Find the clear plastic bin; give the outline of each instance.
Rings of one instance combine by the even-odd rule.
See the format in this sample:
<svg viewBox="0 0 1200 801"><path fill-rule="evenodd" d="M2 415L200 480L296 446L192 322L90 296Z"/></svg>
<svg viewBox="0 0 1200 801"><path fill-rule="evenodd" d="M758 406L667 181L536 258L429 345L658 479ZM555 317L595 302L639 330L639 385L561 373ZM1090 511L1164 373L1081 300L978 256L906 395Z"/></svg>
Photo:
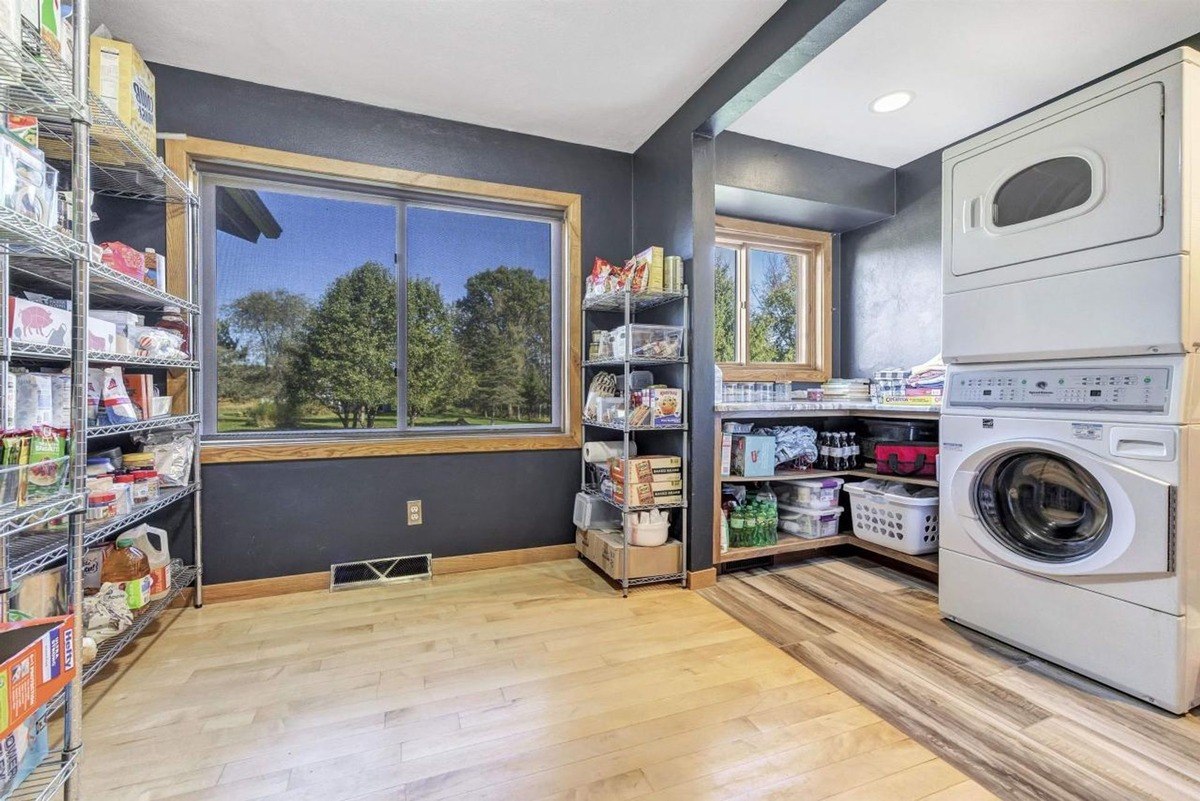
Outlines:
<svg viewBox="0 0 1200 801"><path fill-rule="evenodd" d="M813 479L793 480L780 484L776 488L777 494L781 501L800 507L812 509L829 509L837 506L841 490L844 480L839 478L827 478L823 479Z"/></svg>
<svg viewBox="0 0 1200 801"><path fill-rule="evenodd" d="M654 358L671 359L683 357L683 328L679 326L641 324L631 324L611 331L613 357L618 359L627 357L634 358Z"/></svg>
<svg viewBox="0 0 1200 801"><path fill-rule="evenodd" d="M813 539L834 536L839 533L840 518L843 511L842 506L825 509L810 509L781 503L778 505L779 521L778 526L781 531L807 539Z"/></svg>

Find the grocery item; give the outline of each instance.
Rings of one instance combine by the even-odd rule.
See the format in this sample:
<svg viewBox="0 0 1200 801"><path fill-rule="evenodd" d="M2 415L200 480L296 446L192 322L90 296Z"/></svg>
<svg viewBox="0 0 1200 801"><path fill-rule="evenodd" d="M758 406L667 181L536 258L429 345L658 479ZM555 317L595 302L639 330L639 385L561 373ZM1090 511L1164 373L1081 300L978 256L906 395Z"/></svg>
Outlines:
<svg viewBox="0 0 1200 801"><path fill-rule="evenodd" d="M683 394L681 389L675 388L652 388L649 390L650 396L650 425L655 426L672 426L682 424Z"/></svg>
<svg viewBox="0 0 1200 801"><path fill-rule="evenodd" d="M0 798L7 799L12 792L16 790L47 756L49 751L49 728L46 724L46 713L44 708L28 717L6 736L0 740L0 750L6 757L0 761Z"/></svg>
<svg viewBox="0 0 1200 801"><path fill-rule="evenodd" d="M125 589L114 583L102 583L97 592L84 598L83 607L83 627L87 636L99 643L126 630L133 623L133 615L128 603ZM111 560L111 556L105 560L105 565Z"/></svg>
<svg viewBox="0 0 1200 801"><path fill-rule="evenodd" d="M125 473L113 477L113 484L112 491L115 495L115 512L117 516L127 515L132 512L134 504L134 494L135 476L131 473Z"/></svg>
<svg viewBox="0 0 1200 801"><path fill-rule="evenodd" d="M142 607L148 602L152 584L150 565L147 555L134 545L134 537L127 532L117 538L115 551L105 559L101 572L101 580L103 584L112 583L124 590L129 609L134 610Z"/></svg>
<svg viewBox="0 0 1200 801"><path fill-rule="evenodd" d="M99 590L101 585L100 573L105 559L113 550L111 544L105 546L87 549L83 554L82 563L83 586L85 592L90 594Z"/></svg>
<svg viewBox="0 0 1200 801"><path fill-rule="evenodd" d="M54 416L53 393L53 381L51 376L43 373L19 373L15 376L16 386L13 431L27 431L39 426L52 425Z"/></svg>
<svg viewBox="0 0 1200 801"><path fill-rule="evenodd" d="M677 456L647 455L629 459L627 465L619 458L613 459L610 463L610 472L614 481L622 481L627 466L632 480L644 482L667 480L678 478L682 468L682 459Z"/></svg>
<svg viewBox="0 0 1200 801"><path fill-rule="evenodd" d="M583 444L583 456L585 461L595 464L602 463L607 463L610 459L623 457L623 443L619 441L612 442L604 441L592 441ZM637 443L631 440L629 444L629 454L634 457L637 453Z"/></svg>
<svg viewBox="0 0 1200 801"><path fill-rule="evenodd" d="M813 428L806 426L771 426L753 428L754 434L774 437L775 443L774 463L777 468L804 470L816 462L819 452L817 446L817 433Z"/></svg>
<svg viewBox="0 0 1200 801"><path fill-rule="evenodd" d="M775 440L774 436L755 434L732 434L731 474L752 477L765 477L775 475Z"/></svg>
<svg viewBox="0 0 1200 801"><path fill-rule="evenodd" d="M190 480L195 439L191 429L182 428L169 431L157 432L136 438L143 450L153 454L155 468L158 474L160 487L169 486L186 486Z"/></svg>
<svg viewBox="0 0 1200 801"><path fill-rule="evenodd" d="M102 263L123 274L140 281L144 280L145 268L145 258L143 253L122 242L101 242L102 254L101 259Z"/></svg>
<svg viewBox="0 0 1200 801"><path fill-rule="evenodd" d="M29 438L21 435L9 435L2 438L2 457L3 467L0 474L0 501L4 506L24 504L27 473L23 466L28 463L28 454Z"/></svg>
<svg viewBox="0 0 1200 801"><path fill-rule="evenodd" d="M628 504L632 506L672 505L682 503L682 482L680 478L672 478L666 480L647 482L638 481L630 483L628 487ZM626 503L625 486L622 480L614 476L612 497L616 503L622 504Z"/></svg>
<svg viewBox="0 0 1200 801"><path fill-rule="evenodd" d="M186 358L187 355L183 348L185 339L176 331L152 326L135 326L130 328L130 338L133 342L136 355L157 358Z"/></svg>
<svg viewBox="0 0 1200 801"><path fill-rule="evenodd" d="M66 571L65 567L59 567L25 575L13 580L8 596L8 622L37 619L66 614L69 605L67 592Z"/></svg>
<svg viewBox="0 0 1200 801"><path fill-rule="evenodd" d="M67 453L67 437L63 431L46 426L42 426L34 429L28 439L28 464L26 481L25 500L27 504L34 504L53 497L61 492L69 471Z"/></svg>
<svg viewBox="0 0 1200 801"><path fill-rule="evenodd" d="M658 246L652 246L634 256L632 260L633 291L662 291L664 287L664 255L663 248Z"/></svg>
<svg viewBox="0 0 1200 801"><path fill-rule="evenodd" d="M844 480L840 478L825 478L821 479L809 479L789 481L778 486L780 500L796 506L813 509L824 509L831 508L837 505L840 493Z"/></svg>
<svg viewBox="0 0 1200 801"><path fill-rule="evenodd" d="M150 373L134 373L124 372L123 377L129 398L136 409L140 418L144 420L150 419L153 413L154 388L153 377Z"/></svg>
<svg viewBox="0 0 1200 801"><path fill-rule="evenodd" d="M0 667L0 675L5 679L0 685L0 738L6 737L73 679L76 672L72 632L74 625L70 615L0 624L0 653L4 657Z"/></svg>
<svg viewBox="0 0 1200 801"><path fill-rule="evenodd" d="M107 29L100 29L90 38L90 87L146 145L153 152L156 145L155 79L133 44L106 38Z"/></svg>
<svg viewBox="0 0 1200 801"><path fill-rule="evenodd" d="M163 597L170 589L170 557L167 531L144 524L131 529L129 533L134 536L134 546L146 554L150 566L152 583L149 597L153 600Z"/></svg>
<svg viewBox="0 0 1200 801"><path fill-rule="evenodd" d="M185 356L189 353L188 344L190 333L190 327L183 317L179 308L172 306L166 306L157 324L157 328L176 332L180 337L182 342L180 349Z"/></svg>
<svg viewBox="0 0 1200 801"><path fill-rule="evenodd" d="M71 314L68 310L20 298L9 296L9 335L14 341L31 344L61 347L69 347L71 343Z"/></svg>
<svg viewBox="0 0 1200 801"><path fill-rule="evenodd" d="M87 419L89 424L97 424L102 407L102 392L104 381L104 372L102 368L89 368L86 392L87 400Z"/></svg>
<svg viewBox="0 0 1200 801"><path fill-rule="evenodd" d="M34 115L6 114L5 125L9 132L22 141L32 149L38 149L38 119Z"/></svg>
<svg viewBox="0 0 1200 801"><path fill-rule="evenodd" d="M63 18L61 4L61 0L39 0L41 7L41 13L40 17L41 27L40 33L43 45L48 51L56 55L61 55L63 49L62 32L62 24Z"/></svg>
<svg viewBox="0 0 1200 801"><path fill-rule="evenodd" d="M103 422L111 425L115 425L136 422L140 419L137 411L130 400L125 386L122 368L115 366L104 369L104 380L102 391Z"/></svg>
<svg viewBox="0 0 1200 801"><path fill-rule="evenodd" d="M147 248L144 252L146 271L144 277L145 282L160 290L166 290L166 267L165 256L156 252L153 248Z"/></svg>
<svg viewBox="0 0 1200 801"><path fill-rule="evenodd" d="M117 515L116 506L116 492L94 492L89 494L87 503L86 518L89 523L99 523L113 518Z"/></svg>

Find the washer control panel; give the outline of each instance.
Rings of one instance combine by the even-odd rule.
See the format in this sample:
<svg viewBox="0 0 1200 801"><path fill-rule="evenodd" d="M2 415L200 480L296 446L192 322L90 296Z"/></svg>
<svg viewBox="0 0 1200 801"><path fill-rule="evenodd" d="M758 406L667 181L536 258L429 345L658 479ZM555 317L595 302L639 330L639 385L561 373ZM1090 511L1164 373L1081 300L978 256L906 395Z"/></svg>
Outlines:
<svg viewBox="0 0 1200 801"><path fill-rule="evenodd" d="M963 406L1012 408L1087 409L1157 412L1167 411L1170 398L1171 369L1166 367L1131 367L1117 371L1071 368L1015 369L990 371L984 370L956 373L952 375L947 392L946 406Z"/></svg>

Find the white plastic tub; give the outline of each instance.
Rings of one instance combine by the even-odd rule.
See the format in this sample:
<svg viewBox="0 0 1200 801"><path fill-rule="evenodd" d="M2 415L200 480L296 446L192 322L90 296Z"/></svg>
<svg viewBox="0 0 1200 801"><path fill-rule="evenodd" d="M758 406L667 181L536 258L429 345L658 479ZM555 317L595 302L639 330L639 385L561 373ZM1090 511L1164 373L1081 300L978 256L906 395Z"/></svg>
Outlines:
<svg viewBox="0 0 1200 801"><path fill-rule="evenodd" d="M842 506L825 509L812 509L780 503L778 507L779 518L778 523L779 530L807 539L813 539L833 536L839 533L840 518L843 511Z"/></svg>
<svg viewBox="0 0 1200 801"><path fill-rule="evenodd" d="M637 523L627 522L628 534L630 545L641 547L657 547L665 544L668 539L670 525L668 520L660 523Z"/></svg>
<svg viewBox="0 0 1200 801"><path fill-rule="evenodd" d="M791 480L778 486L778 494L781 499L792 505L812 509L830 509L837 506L841 490L844 480L840 478L826 478L822 479L809 479Z"/></svg>
<svg viewBox="0 0 1200 801"><path fill-rule="evenodd" d="M919 555L937 551L939 542L938 531L939 521L938 496L927 491L914 491L901 483L873 480L849 484L845 488L851 499L853 531L857 537L903 553Z"/></svg>

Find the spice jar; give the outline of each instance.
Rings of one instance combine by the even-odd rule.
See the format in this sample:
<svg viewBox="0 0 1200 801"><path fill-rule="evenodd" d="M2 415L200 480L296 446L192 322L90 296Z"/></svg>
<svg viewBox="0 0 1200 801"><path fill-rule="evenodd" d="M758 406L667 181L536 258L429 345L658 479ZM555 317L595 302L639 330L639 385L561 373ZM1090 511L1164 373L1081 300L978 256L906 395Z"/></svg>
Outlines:
<svg viewBox="0 0 1200 801"><path fill-rule="evenodd" d="M159 492L159 477L157 471L150 469L136 471L134 475L135 479L135 484L144 484L146 488L146 492L147 500L154 500Z"/></svg>
<svg viewBox="0 0 1200 801"><path fill-rule="evenodd" d="M87 521L102 521L110 519L116 516L116 494L112 492L100 492L89 495L86 516Z"/></svg>
<svg viewBox="0 0 1200 801"><path fill-rule="evenodd" d="M135 479L132 473L121 473L112 478L113 485L112 489L116 498L116 515L126 515L132 513L133 503L133 488Z"/></svg>
<svg viewBox="0 0 1200 801"><path fill-rule="evenodd" d="M132 498L134 506L146 503L150 499L149 490L149 484L144 474L146 471L139 470L132 473L133 482L132 487Z"/></svg>

